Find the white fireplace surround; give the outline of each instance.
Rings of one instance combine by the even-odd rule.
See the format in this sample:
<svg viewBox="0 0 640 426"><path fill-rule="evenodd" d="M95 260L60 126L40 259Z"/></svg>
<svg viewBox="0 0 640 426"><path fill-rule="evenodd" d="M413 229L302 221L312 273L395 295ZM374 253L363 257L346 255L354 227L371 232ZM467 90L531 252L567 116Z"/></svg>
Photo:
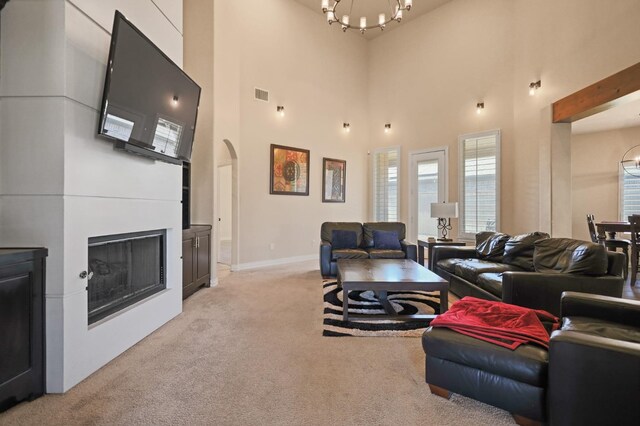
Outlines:
<svg viewBox="0 0 640 426"><path fill-rule="evenodd" d="M48 248L46 287L47 392L65 392L181 312L181 167L154 161L113 150L112 143L96 136L96 131L114 13L118 9L178 64L182 64L182 0L110 0L21 0L8 2L0 15L0 139L0 242L6 246L44 246ZM88 270L88 239L93 236L129 233L166 228L166 289L89 326L87 316L87 280L80 277L80 272Z"/></svg>

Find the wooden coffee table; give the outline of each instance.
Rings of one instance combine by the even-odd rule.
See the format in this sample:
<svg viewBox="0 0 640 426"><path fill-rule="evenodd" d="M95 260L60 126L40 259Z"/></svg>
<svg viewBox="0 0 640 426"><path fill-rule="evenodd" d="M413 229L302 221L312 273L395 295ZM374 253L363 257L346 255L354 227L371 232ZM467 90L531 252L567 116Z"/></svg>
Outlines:
<svg viewBox="0 0 640 426"><path fill-rule="evenodd" d="M354 319L378 319L368 315L348 315L348 291L374 291L388 315L381 316L381 320L395 319L402 320L418 320L433 319L437 315L399 315L392 306L387 297L388 291L422 291L431 292L438 291L440 295L440 313L446 312L448 308L448 282L418 263L407 259L340 259L337 263L337 272L338 284L343 288L343 319L346 323L350 317Z"/></svg>

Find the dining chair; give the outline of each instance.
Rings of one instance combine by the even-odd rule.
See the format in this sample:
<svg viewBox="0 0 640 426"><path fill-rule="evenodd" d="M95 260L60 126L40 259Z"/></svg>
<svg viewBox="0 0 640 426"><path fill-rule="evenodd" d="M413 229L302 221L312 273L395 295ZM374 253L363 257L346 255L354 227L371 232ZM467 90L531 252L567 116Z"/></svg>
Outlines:
<svg viewBox="0 0 640 426"><path fill-rule="evenodd" d="M629 272L629 248L632 244L631 241L624 239L617 239L607 238L602 242L607 250L612 251L617 251L621 249L626 258L625 266L623 272L625 280L628 276ZM587 214L587 222L591 240L595 243L602 243L598 238L595 225L595 218L593 214ZM638 227L640 233L640 226L639 228ZM640 237L639 242L640 244Z"/></svg>
<svg viewBox="0 0 640 426"><path fill-rule="evenodd" d="M637 273L638 271L640 247L640 215L632 215L627 218L630 224L631 240L631 276L630 285L635 287Z"/></svg>

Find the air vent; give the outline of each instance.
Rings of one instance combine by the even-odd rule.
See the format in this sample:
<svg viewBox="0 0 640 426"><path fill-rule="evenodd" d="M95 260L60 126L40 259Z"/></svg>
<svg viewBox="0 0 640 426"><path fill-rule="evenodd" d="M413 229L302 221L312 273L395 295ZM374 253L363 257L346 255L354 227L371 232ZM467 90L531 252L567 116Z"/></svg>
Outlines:
<svg viewBox="0 0 640 426"><path fill-rule="evenodd" d="M269 92L265 90L257 88L255 88L255 99L258 100L262 101L269 102Z"/></svg>

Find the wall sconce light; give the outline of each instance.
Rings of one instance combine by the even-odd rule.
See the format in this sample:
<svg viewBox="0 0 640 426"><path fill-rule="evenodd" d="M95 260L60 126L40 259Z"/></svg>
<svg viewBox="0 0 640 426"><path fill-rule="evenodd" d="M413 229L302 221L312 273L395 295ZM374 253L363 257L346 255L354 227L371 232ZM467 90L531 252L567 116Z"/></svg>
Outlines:
<svg viewBox="0 0 640 426"><path fill-rule="evenodd" d="M391 129L391 125L390 123L386 123L384 126L384 129L385 133L389 133Z"/></svg>
<svg viewBox="0 0 640 426"><path fill-rule="evenodd" d="M172 104L173 106L177 106L178 104L179 97L176 95L174 95L172 99Z"/></svg>
<svg viewBox="0 0 640 426"><path fill-rule="evenodd" d="M343 124L343 128L345 132L350 132L350 123L344 122Z"/></svg>
<svg viewBox="0 0 640 426"><path fill-rule="evenodd" d="M277 106L277 112L280 116L284 116L285 113L284 112L285 109L284 106Z"/></svg>
<svg viewBox="0 0 640 426"><path fill-rule="evenodd" d="M484 102L478 102L476 106L477 107L476 111L478 115L479 114L484 110L484 106L485 108Z"/></svg>
<svg viewBox="0 0 640 426"><path fill-rule="evenodd" d="M536 81L538 82L531 82L529 86L529 94L530 96L534 96L537 91L541 86L541 80Z"/></svg>

